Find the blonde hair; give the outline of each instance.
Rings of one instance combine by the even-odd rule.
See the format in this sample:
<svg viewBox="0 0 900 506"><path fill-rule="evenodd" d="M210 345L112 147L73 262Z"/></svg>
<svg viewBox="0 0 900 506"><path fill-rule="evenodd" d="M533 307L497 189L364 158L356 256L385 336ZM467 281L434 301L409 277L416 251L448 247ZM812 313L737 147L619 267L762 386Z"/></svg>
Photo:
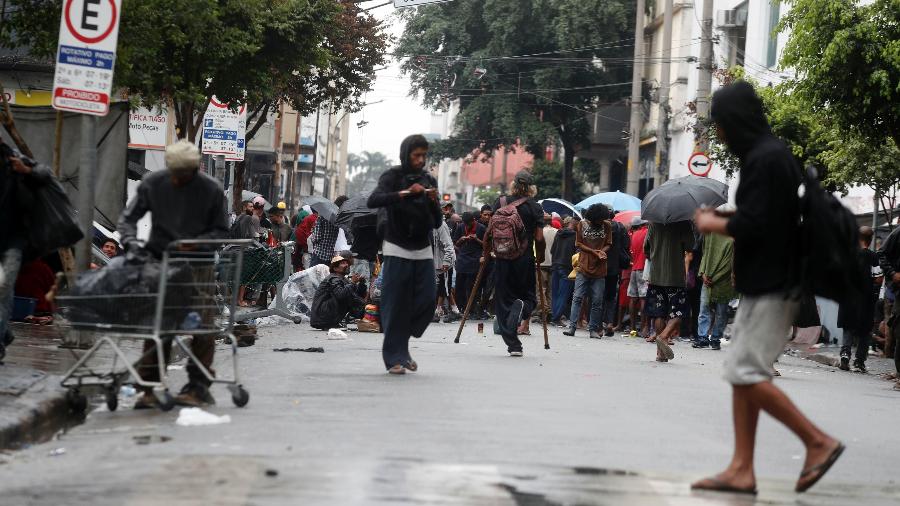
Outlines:
<svg viewBox="0 0 900 506"><path fill-rule="evenodd" d="M166 147L165 160L168 170L178 173L185 173L195 171L199 168L200 158L200 153L197 146L187 140L183 139Z"/></svg>

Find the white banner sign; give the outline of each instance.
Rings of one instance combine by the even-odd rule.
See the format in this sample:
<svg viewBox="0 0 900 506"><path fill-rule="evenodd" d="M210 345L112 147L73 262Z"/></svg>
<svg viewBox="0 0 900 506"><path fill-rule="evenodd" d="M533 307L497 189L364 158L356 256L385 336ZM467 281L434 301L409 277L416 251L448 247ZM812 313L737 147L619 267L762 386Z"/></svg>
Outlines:
<svg viewBox="0 0 900 506"><path fill-rule="evenodd" d="M203 120L202 149L203 154L222 155L234 158L243 156L244 128L241 128L241 117L246 117L245 105L241 105L237 112L231 111L227 105L218 101L216 97L212 97Z"/></svg>
<svg viewBox="0 0 900 506"><path fill-rule="evenodd" d="M119 22L121 11L121 0L64 0L60 24L59 41L54 80L52 105L56 109L103 116L108 113L113 80Z"/></svg>
<svg viewBox="0 0 900 506"><path fill-rule="evenodd" d="M129 119L129 148L155 150L164 150L168 142L168 112L158 109L151 110L144 108L140 108L131 112Z"/></svg>

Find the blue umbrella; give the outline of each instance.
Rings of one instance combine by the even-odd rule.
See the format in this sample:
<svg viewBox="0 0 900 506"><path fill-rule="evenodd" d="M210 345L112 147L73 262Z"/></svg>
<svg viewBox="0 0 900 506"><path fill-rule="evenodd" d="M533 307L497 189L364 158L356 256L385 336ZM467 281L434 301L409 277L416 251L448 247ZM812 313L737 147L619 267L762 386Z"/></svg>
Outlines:
<svg viewBox="0 0 900 506"><path fill-rule="evenodd" d="M594 195L576 204L576 208L581 209L586 209L592 205L597 204L604 204L611 207L616 211L639 211L641 208L641 200L631 195L618 191L613 192L605 192Z"/></svg>

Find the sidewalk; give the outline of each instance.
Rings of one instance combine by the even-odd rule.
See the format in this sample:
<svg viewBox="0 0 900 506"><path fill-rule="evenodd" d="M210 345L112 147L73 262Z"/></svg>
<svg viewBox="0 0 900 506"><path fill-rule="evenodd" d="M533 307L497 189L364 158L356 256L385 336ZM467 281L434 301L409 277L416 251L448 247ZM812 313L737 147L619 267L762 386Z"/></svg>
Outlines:
<svg viewBox="0 0 900 506"><path fill-rule="evenodd" d="M0 369L0 449L16 448L45 440L64 427L78 421L69 411L64 389L59 385L62 376L77 358L81 351L58 348L62 341L59 329L53 326L43 326L12 322L10 326L17 339L7 348L7 355Z"/></svg>
<svg viewBox="0 0 900 506"><path fill-rule="evenodd" d="M825 365L837 368L840 363L840 345L811 345L790 342L787 347L785 353L789 354L796 357L810 360ZM878 356L873 356L871 351L865 365L869 375L884 377L896 373L894 360Z"/></svg>

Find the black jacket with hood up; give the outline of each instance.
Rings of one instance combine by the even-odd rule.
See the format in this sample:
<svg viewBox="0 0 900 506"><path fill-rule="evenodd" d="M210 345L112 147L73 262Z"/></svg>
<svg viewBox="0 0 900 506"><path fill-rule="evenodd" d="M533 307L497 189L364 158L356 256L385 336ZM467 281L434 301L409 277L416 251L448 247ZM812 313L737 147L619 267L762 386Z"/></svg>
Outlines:
<svg viewBox="0 0 900 506"><path fill-rule="evenodd" d="M424 171L412 169L409 162L410 148L416 140L425 140L420 136L414 135L406 138L401 144L400 155L401 165L391 168L380 177L377 187L368 199L367 204L369 208L384 208L379 211L379 231L383 239L408 250L422 249L430 246L433 230L441 226L443 218L439 205L424 194L402 198L399 193L417 182L427 189L437 187L437 182L434 177Z"/></svg>
<svg viewBox="0 0 900 506"><path fill-rule="evenodd" d="M744 295L759 295L788 291L796 282L800 205L798 189L801 183L801 173L788 146L772 134L764 113L763 105L750 84L742 81L716 91L713 97L711 117L722 130L729 150L740 159L740 180L736 194L737 211L728 222L727 230L734 239L734 270L736 289Z"/></svg>

